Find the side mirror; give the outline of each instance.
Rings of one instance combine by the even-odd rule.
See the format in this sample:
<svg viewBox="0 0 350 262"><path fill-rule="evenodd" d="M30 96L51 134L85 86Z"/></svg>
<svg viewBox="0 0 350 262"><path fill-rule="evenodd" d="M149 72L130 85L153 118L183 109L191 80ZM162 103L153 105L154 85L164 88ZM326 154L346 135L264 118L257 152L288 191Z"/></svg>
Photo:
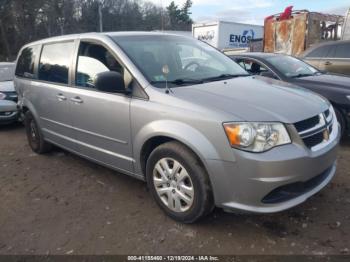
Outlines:
<svg viewBox="0 0 350 262"><path fill-rule="evenodd" d="M126 94L130 91L126 89L123 76L119 73L114 71L106 71L108 72L104 72L97 74L94 80L94 85L96 89L103 92L114 93L122 93Z"/></svg>
<svg viewBox="0 0 350 262"><path fill-rule="evenodd" d="M260 73L260 76L266 77L270 78L277 79L274 73L270 71L264 71Z"/></svg>

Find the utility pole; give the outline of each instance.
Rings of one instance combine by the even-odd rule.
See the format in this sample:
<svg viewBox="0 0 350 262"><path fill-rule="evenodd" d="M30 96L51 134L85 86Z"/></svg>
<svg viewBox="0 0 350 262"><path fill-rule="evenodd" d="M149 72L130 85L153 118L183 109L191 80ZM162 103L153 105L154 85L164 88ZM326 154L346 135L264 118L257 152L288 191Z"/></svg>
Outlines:
<svg viewBox="0 0 350 262"><path fill-rule="evenodd" d="M102 9L102 2L99 2L98 6L99 22L99 31L102 32L103 32L103 24Z"/></svg>
<svg viewBox="0 0 350 262"><path fill-rule="evenodd" d="M161 31L164 31L164 17L163 10L164 12L163 7L163 2L164 1L160 0L161 8Z"/></svg>

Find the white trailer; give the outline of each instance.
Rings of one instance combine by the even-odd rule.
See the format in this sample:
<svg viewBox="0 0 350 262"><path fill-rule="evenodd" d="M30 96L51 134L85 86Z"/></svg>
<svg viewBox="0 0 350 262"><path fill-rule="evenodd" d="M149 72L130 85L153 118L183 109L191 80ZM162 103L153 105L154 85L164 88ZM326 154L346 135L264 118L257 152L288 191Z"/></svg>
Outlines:
<svg viewBox="0 0 350 262"><path fill-rule="evenodd" d="M216 22L201 23L197 23L192 25L192 33L194 37L200 40L204 41L220 50L231 49L243 49L249 47L249 43L251 39L263 39L263 26L247 24L233 22L221 21L214 21Z"/></svg>

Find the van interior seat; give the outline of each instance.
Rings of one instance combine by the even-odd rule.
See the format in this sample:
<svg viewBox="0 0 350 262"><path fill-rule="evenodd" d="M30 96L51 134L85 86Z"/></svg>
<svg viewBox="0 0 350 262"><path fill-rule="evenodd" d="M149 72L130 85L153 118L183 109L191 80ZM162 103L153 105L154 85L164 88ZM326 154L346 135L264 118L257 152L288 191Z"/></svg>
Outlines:
<svg viewBox="0 0 350 262"><path fill-rule="evenodd" d="M145 51L140 54L140 61L139 63L143 65L147 65L145 68L148 74L152 75L153 77L155 76L162 75L162 67L156 60L154 55L150 52Z"/></svg>

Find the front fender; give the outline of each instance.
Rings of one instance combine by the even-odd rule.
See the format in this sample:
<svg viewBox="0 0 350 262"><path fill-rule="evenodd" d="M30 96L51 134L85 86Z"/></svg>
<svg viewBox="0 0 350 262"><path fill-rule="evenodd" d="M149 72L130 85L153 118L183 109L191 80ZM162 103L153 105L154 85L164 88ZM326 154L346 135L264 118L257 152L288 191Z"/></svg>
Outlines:
<svg viewBox="0 0 350 262"><path fill-rule="evenodd" d="M135 172L141 174L142 174L141 161L141 151L144 144L150 139L159 136L168 137L178 141L182 143L188 147L194 152L195 152L205 166L206 168L206 159L220 159L219 155L213 144L209 141L205 135L198 130L191 126L187 124L178 121L170 120L160 120L151 122L139 130L135 135L133 141L133 150L135 158Z"/></svg>

